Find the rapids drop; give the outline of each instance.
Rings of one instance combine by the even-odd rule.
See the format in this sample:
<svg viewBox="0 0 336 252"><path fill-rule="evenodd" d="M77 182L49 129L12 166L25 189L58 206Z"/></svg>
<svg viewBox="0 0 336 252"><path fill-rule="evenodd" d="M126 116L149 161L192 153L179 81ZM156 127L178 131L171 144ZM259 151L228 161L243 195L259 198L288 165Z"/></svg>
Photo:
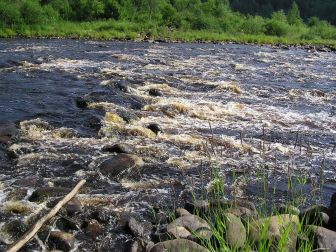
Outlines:
<svg viewBox="0 0 336 252"><path fill-rule="evenodd" d="M186 195L192 191L211 190L213 182L209 175L215 168L227 186L227 197L265 198L270 201L280 201L289 196L288 179L295 179L296 188L309 196L313 190L315 196L309 199L318 202L327 202L335 188L336 152L335 148L336 124L336 53L322 52L310 52L294 48L287 50L265 46L246 45L182 44L84 41L80 40L0 40L0 122L14 121L20 130L19 137L8 145L11 156L1 155L0 202L3 207L0 222L18 217L7 212L12 203L5 203L10 193L23 188L28 190L25 199L37 188L43 186L71 186L82 177L88 180L86 188L80 198L84 206L99 205L104 207L111 206L117 211L129 210L145 213L155 205L181 203ZM122 181L114 181L97 171L98 165L111 154L101 150L105 145L123 143L134 147L134 153L144 160L145 165L141 172L127 176ZM160 132L154 132L147 126L154 123L160 127ZM29 204L22 207L29 213L38 206ZM261 188L267 189L266 197Z"/></svg>

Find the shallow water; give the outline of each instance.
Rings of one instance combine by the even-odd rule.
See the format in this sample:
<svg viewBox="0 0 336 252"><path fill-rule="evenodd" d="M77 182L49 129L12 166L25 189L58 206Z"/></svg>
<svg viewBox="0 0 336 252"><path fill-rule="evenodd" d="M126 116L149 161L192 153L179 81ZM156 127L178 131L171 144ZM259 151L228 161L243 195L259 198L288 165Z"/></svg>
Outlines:
<svg viewBox="0 0 336 252"><path fill-rule="evenodd" d="M8 148L19 150L17 158L3 164L0 177L1 185L0 200L4 201L8 192L21 185L16 182L26 178L36 178L36 184L27 186L30 191L42 185L62 185L72 187L79 178L88 178L87 194L93 197L108 196L114 207L122 209L148 209L149 205L172 202L181 197L186 191L203 189L210 191L213 183L209 175L214 167L218 169L220 178L226 182L228 198L236 196L246 198L255 197L273 201L280 201L292 196L294 190L309 195L310 203L328 203L331 195L335 190L336 153L333 149L335 144L336 128L336 53L310 52L299 49L286 50L264 46L225 44L182 44L84 41L80 40L0 40L0 121L15 121L21 128L21 138ZM136 154L144 159L146 165L139 176L129 177L121 182L111 181L95 169L107 154L100 150L105 145L117 142L128 143L136 147ZM152 122L158 123L164 131L157 136L145 127ZM110 122L105 112L115 113L124 118L123 122ZM80 96L90 103L87 109L78 108L75 101ZM77 134L67 137L58 132L61 127L75 130ZM164 96L152 97L147 93L152 87L160 90ZM294 189L288 190L288 178L293 179Z"/></svg>

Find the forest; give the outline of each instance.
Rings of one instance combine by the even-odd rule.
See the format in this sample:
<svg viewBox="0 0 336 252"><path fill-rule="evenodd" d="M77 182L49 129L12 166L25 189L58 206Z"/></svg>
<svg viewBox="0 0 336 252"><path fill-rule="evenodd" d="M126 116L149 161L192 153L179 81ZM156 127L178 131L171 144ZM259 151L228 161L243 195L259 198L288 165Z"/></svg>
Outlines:
<svg viewBox="0 0 336 252"><path fill-rule="evenodd" d="M114 38L121 38L134 39L140 37L164 38L168 37L183 40L232 40L252 42L293 42L311 41L315 43L334 44L336 39L335 16L335 1L296 0L297 2L290 0L276 1L272 0L137 0L0 0L0 36L5 37L21 36L26 37L51 36L70 37L85 37L109 39Z"/></svg>

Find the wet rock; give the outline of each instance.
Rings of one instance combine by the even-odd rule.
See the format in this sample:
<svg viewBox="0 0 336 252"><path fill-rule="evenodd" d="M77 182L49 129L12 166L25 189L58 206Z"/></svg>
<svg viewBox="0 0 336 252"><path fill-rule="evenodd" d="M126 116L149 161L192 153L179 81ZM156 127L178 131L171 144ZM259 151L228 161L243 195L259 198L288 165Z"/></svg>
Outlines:
<svg viewBox="0 0 336 252"><path fill-rule="evenodd" d="M200 229L202 229L202 239L210 239L212 235L211 227L210 226L206 221L195 215L186 215L181 217L180 217L175 220L167 226L167 232L171 235L177 238L187 238L190 234L195 232Z"/></svg>
<svg viewBox="0 0 336 252"><path fill-rule="evenodd" d="M246 240L246 231L244 226L239 217L237 217L232 214L228 213L225 215L225 219L224 221L226 228L226 240L228 244L229 244L231 248L242 248L245 246Z"/></svg>
<svg viewBox="0 0 336 252"><path fill-rule="evenodd" d="M128 226L134 236L137 237L148 238L150 235L152 231L152 227L153 228L151 223L144 221L139 221L132 217L131 217L128 222Z"/></svg>
<svg viewBox="0 0 336 252"><path fill-rule="evenodd" d="M99 208L97 209L96 210L92 212L91 217L96 220L100 222L101 223L108 223L110 219L110 214L107 210Z"/></svg>
<svg viewBox="0 0 336 252"><path fill-rule="evenodd" d="M57 197L64 196L70 192L71 191L69 188L59 187L41 187L34 191L30 197L29 196L29 201L36 202L41 202L51 197Z"/></svg>
<svg viewBox="0 0 336 252"><path fill-rule="evenodd" d="M65 252L65 251L69 251L74 248L75 243L75 239L73 235L72 234L60 231L51 231L50 234L48 241L49 246L54 249L59 249Z"/></svg>
<svg viewBox="0 0 336 252"><path fill-rule="evenodd" d="M79 222L73 219L64 216L60 218L56 221L56 227L61 230L66 231L76 230L80 230L80 226L81 226Z"/></svg>
<svg viewBox="0 0 336 252"><path fill-rule="evenodd" d="M142 168L144 164L143 160L139 157L135 155L127 154L122 154L124 153L113 156L105 161L99 165L99 169L102 174L107 176L111 179L118 180L122 178L125 175L133 172L138 173L139 169L141 169Z"/></svg>
<svg viewBox="0 0 336 252"><path fill-rule="evenodd" d="M0 241L1 241L7 244L10 244L16 241L22 235L27 231L29 227L21 220L17 219L5 223L0 229Z"/></svg>
<svg viewBox="0 0 336 252"><path fill-rule="evenodd" d="M320 205L315 205L303 210L300 214L300 218L301 222L305 225L328 226L327 225L329 221L329 217L327 213L328 212L328 208L324 206Z"/></svg>
<svg viewBox="0 0 336 252"><path fill-rule="evenodd" d="M122 81L118 81L115 85L115 87L121 91L126 93L130 93L130 89L129 85L126 80L120 80Z"/></svg>
<svg viewBox="0 0 336 252"><path fill-rule="evenodd" d="M81 203L77 197L73 197L66 205L65 208L67 212L67 214L71 216L76 214L79 213L83 212L83 207Z"/></svg>
<svg viewBox="0 0 336 252"><path fill-rule="evenodd" d="M15 201L24 199L27 195L28 190L25 188L17 188L13 190L7 194L6 200L9 201Z"/></svg>
<svg viewBox="0 0 336 252"><path fill-rule="evenodd" d="M155 123L152 123L148 125L147 128L154 132L156 134L161 133L163 132L161 126L160 128L159 124Z"/></svg>
<svg viewBox="0 0 336 252"><path fill-rule="evenodd" d="M102 126L102 121L99 117L95 116L91 116L85 121L85 125L90 128L94 129L98 131Z"/></svg>
<svg viewBox="0 0 336 252"><path fill-rule="evenodd" d="M75 98L75 102L77 107L83 109L88 107L88 101L84 98L80 97L76 97L78 98Z"/></svg>
<svg viewBox="0 0 336 252"><path fill-rule="evenodd" d="M277 207L277 209L278 213L283 214L287 214L300 215L300 210L297 208L291 205L288 205L282 204Z"/></svg>
<svg viewBox="0 0 336 252"><path fill-rule="evenodd" d="M172 252L182 252L180 251L187 252L208 252L209 250L198 244L192 241L185 239L174 239L176 240L172 240L158 243L153 246L149 251L150 252L163 252L167 251Z"/></svg>
<svg viewBox="0 0 336 252"><path fill-rule="evenodd" d="M33 212L34 211L34 207L31 205L32 203L24 201L6 201L3 205L3 207L4 211L13 213L18 214L29 214Z"/></svg>
<svg viewBox="0 0 336 252"><path fill-rule="evenodd" d="M15 124L10 122L5 122L7 123L0 123L0 143L7 144L15 137L17 136L19 132Z"/></svg>
<svg viewBox="0 0 336 252"><path fill-rule="evenodd" d="M104 234L104 229L103 225L101 225L98 221L93 219L93 220L88 221L85 228L85 233L91 237L91 238L96 239L100 236Z"/></svg>
<svg viewBox="0 0 336 252"><path fill-rule="evenodd" d="M117 153L122 153L131 154L135 152L135 148L129 144L117 143L118 144L111 145L107 145L102 148L102 151L106 152Z"/></svg>
<svg viewBox="0 0 336 252"><path fill-rule="evenodd" d="M270 241L272 241L272 247L276 247L282 251L295 251L298 233L298 229L299 219L297 215L282 214L284 215L273 216L256 220L250 223L249 230L249 236L252 241L258 242L265 238ZM282 241L283 247L278 247L277 242L281 239L283 234L286 230L288 233L286 242ZM266 236L262 234L266 232Z"/></svg>
<svg viewBox="0 0 336 252"><path fill-rule="evenodd" d="M151 90L150 88L148 92L150 96L155 96L155 97L159 96L163 96L163 93L158 89L152 88Z"/></svg>
<svg viewBox="0 0 336 252"><path fill-rule="evenodd" d="M191 213L187 211L188 210L181 208L177 208L179 209L176 209L175 213L177 217L188 216L186 215L191 215Z"/></svg>
<svg viewBox="0 0 336 252"><path fill-rule="evenodd" d="M35 151L33 147L29 145L21 144L14 144L10 146L8 151L11 158L17 158L18 156L34 152Z"/></svg>
<svg viewBox="0 0 336 252"><path fill-rule="evenodd" d="M117 112L120 117L127 123L131 123L135 121L138 121L139 119L138 115L135 113L129 110L118 109Z"/></svg>

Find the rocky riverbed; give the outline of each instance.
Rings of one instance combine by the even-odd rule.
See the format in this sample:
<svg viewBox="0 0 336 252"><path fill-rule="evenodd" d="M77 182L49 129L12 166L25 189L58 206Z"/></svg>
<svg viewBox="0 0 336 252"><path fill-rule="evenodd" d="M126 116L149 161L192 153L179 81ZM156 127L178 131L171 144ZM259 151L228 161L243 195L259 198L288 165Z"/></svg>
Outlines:
<svg viewBox="0 0 336 252"><path fill-rule="evenodd" d="M315 52L294 48L284 49L268 46L110 42L71 40L0 40L0 140L1 144L0 153L0 251L13 241L82 179L88 180L80 193L25 247L25 251L47 251L52 249L82 251L157 251L162 247L181 247L181 242L203 251L194 235L197 230L211 240L213 223L192 215L196 207L190 207L194 197L198 199L212 195L218 181L224 186L221 202L233 201L235 206L242 201L255 201L254 206L245 207L244 211L252 214L263 206L273 206L295 199L300 209L295 213L302 217L307 207L318 204L323 222L306 222L334 229L334 203L329 201L335 191L336 139L336 58L333 52ZM299 217L284 215L284 223L298 223ZM186 207L189 212L179 209L176 214L182 219L171 220L171 214L181 207ZM174 238L184 238L152 247L156 243ZM229 213L240 218L241 209ZM212 201L210 197L202 206ZM196 223L198 227L184 223Z"/></svg>

